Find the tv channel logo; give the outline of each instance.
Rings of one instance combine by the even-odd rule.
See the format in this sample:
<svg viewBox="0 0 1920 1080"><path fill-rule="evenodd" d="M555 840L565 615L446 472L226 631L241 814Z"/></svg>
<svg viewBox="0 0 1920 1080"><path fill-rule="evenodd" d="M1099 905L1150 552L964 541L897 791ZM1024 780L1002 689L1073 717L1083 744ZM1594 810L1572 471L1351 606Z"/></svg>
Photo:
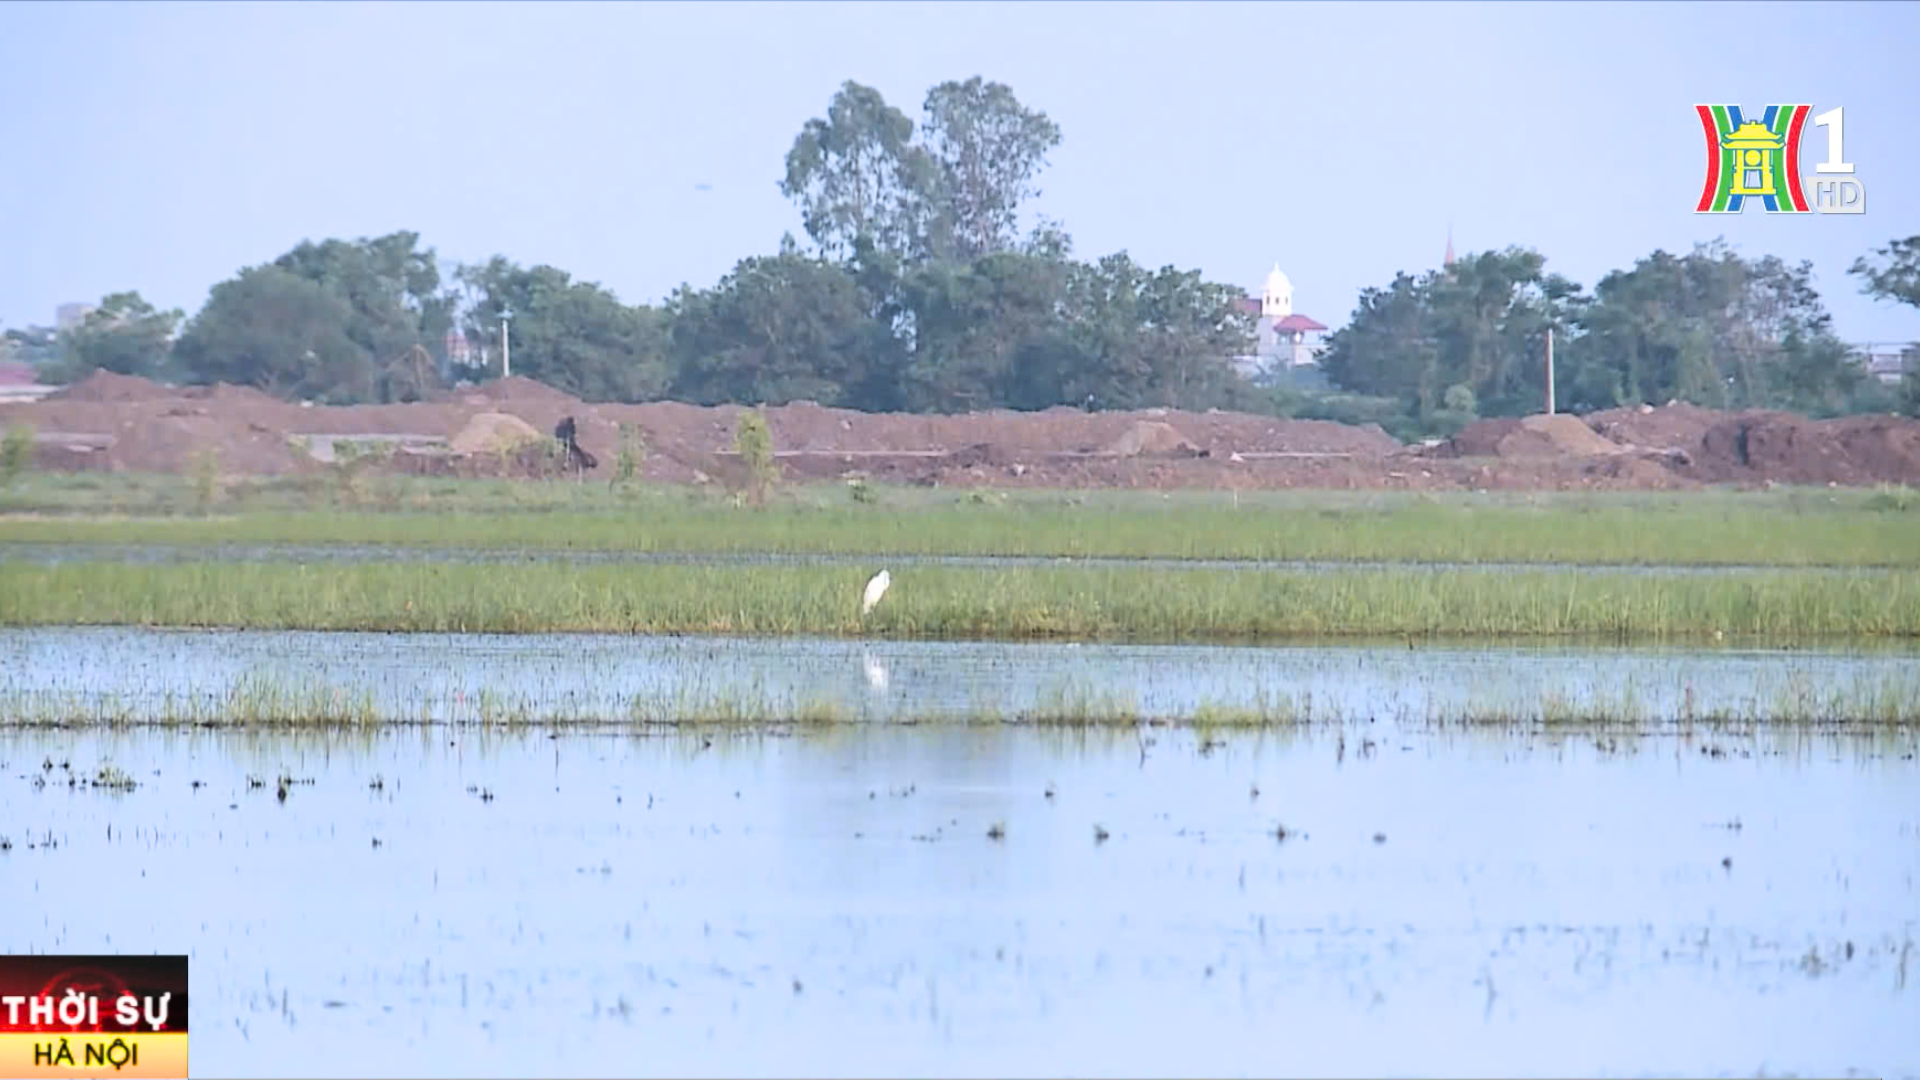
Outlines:
<svg viewBox="0 0 1920 1080"><path fill-rule="evenodd" d="M1803 176L1801 166L1802 137L1813 106L1806 104L1767 105L1757 120L1746 116L1740 106L1699 104L1694 107L1705 138L1707 153L1705 177L1696 213L1742 213L1749 199L1757 201L1765 212L1787 214L1863 214L1864 190L1844 152L1843 108L1837 107L1811 118L1815 126L1826 128L1826 159L1816 164L1813 179Z"/></svg>

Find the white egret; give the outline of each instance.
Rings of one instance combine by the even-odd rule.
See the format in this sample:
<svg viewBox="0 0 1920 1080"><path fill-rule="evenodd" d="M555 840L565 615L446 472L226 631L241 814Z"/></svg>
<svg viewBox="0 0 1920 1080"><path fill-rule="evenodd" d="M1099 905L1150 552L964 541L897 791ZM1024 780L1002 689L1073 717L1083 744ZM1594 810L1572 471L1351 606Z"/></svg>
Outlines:
<svg viewBox="0 0 1920 1080"><path fill-rule="evenodd" d="M890 575L888 571L883 569L866 584L863 594L862 609L863 616L869 614L885 593L890 585Z"/></svg>

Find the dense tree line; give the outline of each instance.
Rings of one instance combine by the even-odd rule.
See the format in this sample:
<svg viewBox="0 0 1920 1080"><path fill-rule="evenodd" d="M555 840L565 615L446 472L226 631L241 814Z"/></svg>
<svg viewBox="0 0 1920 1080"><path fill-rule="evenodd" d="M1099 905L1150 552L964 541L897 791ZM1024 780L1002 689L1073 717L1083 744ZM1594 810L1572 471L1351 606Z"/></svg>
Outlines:
<svg viewBox="0 0 1920 1080"><path fill-rule="evenodd" d="M1394 400L1411 416L1457 419L1457 414L1515 415L1540 409L1545 401L1545 348L1549 328L1555 335L1555 405L1579 413L1624 404L1678 399L1717 408L1777 407L1820 415L1892 408L1899 397L1869 376L1859 357L1837 338L1811 279L1811 265L1788 266L1774 256L1749 261L1716 241L1679 257L1661 250L1603 278L1590 296L1560 275L1548 273L1539 253L1518 249L1474 255L1418 278L1401 273L1390 286L1365 290L1350 323L1330 336L1321 366L1335 386ZM1882 263L1861 260L1852 268L1872 295L1911 302L1917 243L1901 242L1875 253Z"/></svg>
<svg viewBox="0 0 1920 1080"><path fill-rule="evenodd" d="M448 379L497 376L499 316L511 311L512 370L591 400L777 403L803 399L870 410L957 411L985 408L1216 406L1386 422L1400 434L1447 431L1477 416L1537 412L1545 396L1542 358L1549 329L1555 334L1557 406L1570 412L1678 398L1718 407L1773 406L1824 414L1901 405L1835 337L1806 266L1743 258L1717 241L1680 256L1660 251L1602 279L1590 295L1523 248L1473 254L1445 268L1365 290L1348 324L1330 336L1314 385L1250 385L1226 361L1254 350L1254 320L1239 307L1243 291L1173 267L1147 269L1122 252L1083 262L1060 223L1041 219L1023 235L1020 220L1061 130L1002 85L975 78L930 90L918 124L871 88L848 81L794 139L778 186L800 208L808 249L788 235L773 254L745 258L711 288L681 287L658 306L628 306L606 289L550 266L523 267L502 256L447 272L416 233L305 244L215 286L200 312L157 311L134 291L107 296L82 324L63 332L8 331L8 351L41 364L45 381L67 381L97 369L189 382L232 381L282 396L341 403L422 399ZM1920 306L1920 236L1891 244L1851 267L1870 294ZM463 370L442 344L454 328L489 355ZM1909 379L1904 406L1920 413L1920 381Z"/></svg>

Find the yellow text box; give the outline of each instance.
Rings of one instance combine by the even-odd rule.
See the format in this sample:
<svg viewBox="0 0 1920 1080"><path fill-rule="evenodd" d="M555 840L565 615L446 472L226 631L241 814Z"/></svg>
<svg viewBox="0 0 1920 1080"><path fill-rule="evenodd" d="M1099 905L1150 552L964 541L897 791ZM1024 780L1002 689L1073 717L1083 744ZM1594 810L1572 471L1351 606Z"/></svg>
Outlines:
<svg viewBox="0 0 1920 1080"><path fill-rule="evenodd" d="M148 1078L188 1078L188 1033L9 1032L0 1034L0 1076L24 1078L81 1078L104 1077Z"/></svg>

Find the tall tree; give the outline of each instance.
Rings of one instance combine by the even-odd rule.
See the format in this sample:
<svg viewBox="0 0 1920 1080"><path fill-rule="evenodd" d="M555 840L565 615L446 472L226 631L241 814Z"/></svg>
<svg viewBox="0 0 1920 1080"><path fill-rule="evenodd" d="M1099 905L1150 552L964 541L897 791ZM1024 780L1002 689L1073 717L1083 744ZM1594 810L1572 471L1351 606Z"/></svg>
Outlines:
<svg viewBox="0 0 1920 1080"><path fill-rule="evenodd" d="M667 385L666 332L660 312L627 306L598 284L573 280L566 272L547 265L524 268L498 255L485 264L459 267L455 276L473 297L466 318L466 334L471 340L487 341L499 332L498 316L505 310L512 313L508 331L513 373L536 379L590 401L642 401L657 398Z"/></svg>
<svg viewBox="0 0 1920 1080"><path fill-rule="evenodd" d="M244 269L235 278L214 285L208 301L186 326L175 348L175 360L190 380L251 386L278 397L344 404L369 400L375 395L376 365L372 354L349 334L356 317L351 303L338 291L273 264Z"/></svg>
<svg viewBox="0 0 1920 1080"><path fill-rule="evenodd" d="M1012 250L1017 242L1018 213L1022 203L1040 192L1033 182L1048 153L1062 141L1059 127L1043 112L1024 107L1006 85L975 76L963 82L949 81L933 88L925 99L922 132L938 170L942 222L951 233L951 255L966 260Z"/></svg>
<svg viewBox="0 0 1920 1080"><path fill-rule="evenodd" d="M1168 265L1146 278L1140 291L1139 320L1134 330L1146 363L1146 378L1139 390L1141 403L1183 408L1202 408L1222 403L1242 382L1227 360L1251 351L1255 343L1252 318L1240 310L1237 301L1245 294L1241 288L1205 281L1198 271L1181 271Z"/></svg>
<svg viewBox="0 0 1920 1080"><path fill-rule="evenodd" d="M347 241L332 238L316 244L307 240L274 261L274 266L334 291L348 302L354 314L347 334L380 363L387 364L419 344L437 354L454 319L450 301L440 290L441 279L435 251L420 246L418 233L401 231L383 236Z"/></svg>
<svg viewBox="0 0 1920 1080"><path fill-rule="evenodd" d="M1330 334L1320 362L1330 381L1341 388L1361 394L1400 398L1416 411L1431 410L1439 401L1444 385L1430 311L1429 294L1435 275L1413 276L1401 271L1387 287L1364 288L1349 323Z"/></svg>
<svg viewBox="0 0 1920 1080"><path fill-rule="evenodd" d="M916 266L902 279L900 292L906 332L902 395L908 408L951 413L1010 404L1034 408L1061 402L1059 394L1035 368L1055 368L1042 352L1067 325L1061 313L1072 265L1042 257L1007 252L965 264L935 261Z"/></svg>
<svg viewBox="0 0 1920 1080"><path fill-rule="evenodd" d="M1862 291L1868 295L1920 307L1920 234L1903 239L1895 239L1886 246L1873 250L1874 260L1863 257L1856 259L1848 272L1863 279Z"/></svg>
<svg viewBox="0 0 1920 1080"><path fill-rule="evenodd" d="M843 257L852 254L856 242L864 238L883 251L902 256L924 245L935 169L924 149L912 143L913 121L888 103L877 89L848 80L831 100L826 117L808 120L786 156L786 173L780 184L781 192L801 205L805 231L828 256Z"/></svg>
<svg viewBox="0 0 1920 1080"><path fill-rule="evenodd" d="M185 316L181 309L158 310L134 290L106 295L81 324L59 335L59 357L56 378L68 381L80 378L96 370L151 377L161 376L167 362L174 335Z"/></svg>
<svg viewBox="0 0 1920 1080"><path fill-rule="evenodd" d="M875 317L876 305L857 278L845 267L786 248L776 256L744 259L710 291L680 290L670 302L674 397L702 404L726 402L780 404L798 400L865 408L886 407L892 389L873 382L892 379L894 341L887 325Z"/></svg>
<svg viewBox="0 0 1920 1080"><path fill-rule="evenodd" d="M1850 269L1850 273L1863 279L1862 292L1878 299L1896 301L1920 308L1920 234L1896 240L1873 252L1876 259L1858 258ZM1911 416L1920 417L1920 346L1911 346L1902 354L1907 369L1902 378L1897 397L1900 410Z"/></svg>
<svg viewBox="0 0 1920 1080"><path fill-rule="evenodd" d="M1536 412L1543 399L1545 334L1551 328L1556 339L1555 405L1573 412L1678 398L1715 408L1801 402L1831 408L1856 386L1812 282L1810 265L1789 266L1774 257L1746 260L1718 241L1680 257L1661 250L1601 280L1591 300L1566 278L1546 272L1543 257L1522 248L1470 256L1418 279L1402 273L1387 289L1366 289L1349 325L1332 335L1322 364L1334 384L1360 393L1401 398L1416 419L1465 401L1489 416Z"/></svg>
<svg viewBox="0 0 1920 1080"><path fill-rule="evenodd" d="M1725 405L1725 383L1716 375L1710 328L1696 316L1685 260L1664 251L1656 251L1629 270L1611 272L1595 287L1595 301L1581 320L1583 336L1577 351L1583 367L1592 367L1570 381L1591 399L1567 404L1600 408L1632 402L1662 402L1675 397L1708 406Z"/></svg>
<svg viewBox="0 0 1920 1080"><path fill-rule="evenodd" d="M1249 389L1227 360L1252 348L1252 320L1237 308L1240 291L1170 267L1149 273L1122 251L1090 266L1025 251L986 256L967 266L932 261L910 271L902 286L911 329L903 392L909 407L940 412L1003 406L1032 410L1062 404L1125 408L1155 405L1194 408L1244 403Z"/></svg>
<svg viewBox="0 0 1920 1080"><path fill-rule="evenodd" d="M1721 241L1701 244L1682 257L1658 250L1629 270L1612 272L1596 287L1595 300L1579 317L1584 334L1572 354L1580 367L1579 384L1592 390L1612 383L1618 400L1589 402L1594 406L1679 399L1711 407L1784 406L1845 397L1855 382L1847 365L1835 361L1849 353L1832 335L1831 320L1811 282L1811 264L1788 265L1774 256L1745 260ZM1808 382L1824 371L1821 390Z"/></svg>

